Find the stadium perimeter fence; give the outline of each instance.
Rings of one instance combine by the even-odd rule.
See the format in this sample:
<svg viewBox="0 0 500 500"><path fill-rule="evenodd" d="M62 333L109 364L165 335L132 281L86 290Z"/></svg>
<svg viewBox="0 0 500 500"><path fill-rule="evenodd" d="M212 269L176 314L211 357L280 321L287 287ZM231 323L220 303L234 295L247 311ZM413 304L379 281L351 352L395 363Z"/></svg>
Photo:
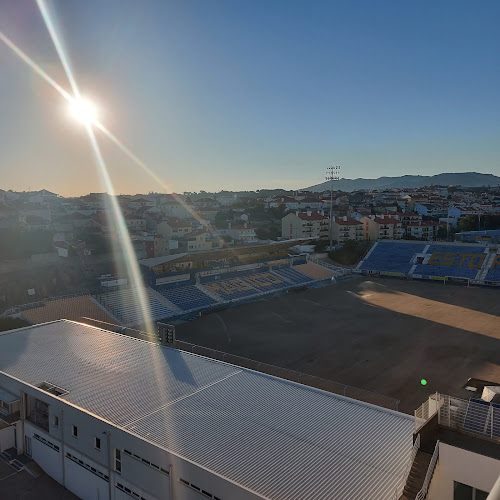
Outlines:
<svg viewBox="0 0 500 500"><path fill-rule="evenodd" d="M309 374L261 362L233 354L179 340L175 340L175 348L239 366L273 376L343 396L397 411L399 406L399 400L385 395L334 381Z"/></svg>
<svg viewBox="0 0 500 500"><path fill-rule="evenodd" d="M312 375L294 370L285 368L207 347L180 340L175 339L174 348L234 365L301 384L360 401L393 410L398 410L400 400L389 396ZM86 317L81 318L86 323L99 328L105 328L112 331L144 340L160 343L160 339L155 335L139 330L117 325Z"/></svg>

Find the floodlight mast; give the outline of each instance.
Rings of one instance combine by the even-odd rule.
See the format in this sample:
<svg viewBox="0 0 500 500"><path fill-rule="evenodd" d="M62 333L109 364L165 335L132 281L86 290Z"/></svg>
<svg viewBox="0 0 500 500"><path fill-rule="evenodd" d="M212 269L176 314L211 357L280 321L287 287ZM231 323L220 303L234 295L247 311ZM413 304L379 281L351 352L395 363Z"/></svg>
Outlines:
<svg viewBox="0 0 500 500"><path fill-rule="evenodd" d="M327 168L326 176L326 180L330 180L330 202L329 225L329 251L333 251L333 235L332 231L333 225L332 227L333 221L332 215L333 207L333 182L340 180L340 172L341 166L337 165L338 166L333 166L333 165Z"/></svg>

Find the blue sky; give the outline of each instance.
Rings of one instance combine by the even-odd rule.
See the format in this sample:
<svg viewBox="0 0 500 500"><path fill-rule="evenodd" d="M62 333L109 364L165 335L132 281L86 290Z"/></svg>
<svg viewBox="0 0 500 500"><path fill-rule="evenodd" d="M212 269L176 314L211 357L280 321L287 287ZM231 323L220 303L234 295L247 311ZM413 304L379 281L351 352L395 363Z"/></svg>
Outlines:
<svg viewBox="0 0 500 500"><path fill-rule="evenodd" d="M98 104L101 120L174 191L275 188L298 188L322 182L327 165L342 164L344 178L473 171L500 175L500 29L500 3L496 1L335 1L253 0L249 2L193 0L146 2L119 0L55 3L51 4L81 91ZM0 169L3 189L47 188L68 196L102 189L84 130L67 116L67 103L4 46L0 44ZM0 5L0 29L66 88L70 89L35 3L10 1ZM144 192L163 189L105 139L99 138L117 192Z"/></svg>

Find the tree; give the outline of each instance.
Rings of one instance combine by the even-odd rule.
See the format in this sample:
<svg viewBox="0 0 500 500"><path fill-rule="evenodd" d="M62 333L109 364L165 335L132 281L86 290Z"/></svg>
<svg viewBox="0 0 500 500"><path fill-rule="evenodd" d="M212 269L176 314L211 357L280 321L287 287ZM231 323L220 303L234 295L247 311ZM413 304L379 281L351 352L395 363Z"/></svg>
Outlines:
<svg viewBox="0 0 500 500"><path fill-rule="evenodd" d="M269 239L269 231L265 228L261 227L257 227L255 231L256 235L259 240L265 240Z"/></svg>
<svg viewBox="0 0 500 500"><path fill-rule="evenodd" d="M472 215L472 214L467 216L460 219L458 223L458 227L460 231L473 231L478 230L478 219L477 215Z"/></svg>
<svg viewBox="0 0 500 500"><path fill-rule="evenodd" d="M215 222L216 228L220 229L224 229L228 228L228 221L232 221L234 216L234 211L231 209L227 211L220 211L216 214L215 218Z"/></svg>
<svg viewBox="0 0 500 500"><path fill-rule="evenodd" d="M482 229L492 230L496 229L500 229L500 215L488 215L484 217L484 221L482 225Z"/></svg>
<svg viewBox="0 0 500 500"><path fill-rule="evenodd" d="M324 253L329 245L329 241L327 240L317 240L315 244L314 252L317 253ZM334 239L332 242L334 247L337 243Z"/></svg>
<svg viewBox="0 0 500 500"><path fill-rule="evenodd" d="M362 257L366 253L373 243L369 241L362 241L348 240L343 246L340 250L336 250L329 253L328 256L331 259L343 265L353 265L357 264Z"/></svg>

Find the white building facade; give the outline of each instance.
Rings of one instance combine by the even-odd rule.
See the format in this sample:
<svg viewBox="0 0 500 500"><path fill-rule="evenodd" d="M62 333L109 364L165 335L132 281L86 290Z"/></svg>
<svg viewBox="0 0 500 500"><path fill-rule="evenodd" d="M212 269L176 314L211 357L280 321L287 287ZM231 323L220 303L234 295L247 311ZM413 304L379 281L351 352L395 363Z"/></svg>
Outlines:
<svg viewBox="0 0 500 500"><path fill-rule="evenodd" d="M82 499L197 500L209 498L216 500L271 498L361 498L377 500L390 497L401 485L412 449L413 417L219 361L66 320L0 333L0 397L11 401L1 414L0 442L32 457L45 472ZM354 420L365 430L362 437L352 425Z"/></svg>

